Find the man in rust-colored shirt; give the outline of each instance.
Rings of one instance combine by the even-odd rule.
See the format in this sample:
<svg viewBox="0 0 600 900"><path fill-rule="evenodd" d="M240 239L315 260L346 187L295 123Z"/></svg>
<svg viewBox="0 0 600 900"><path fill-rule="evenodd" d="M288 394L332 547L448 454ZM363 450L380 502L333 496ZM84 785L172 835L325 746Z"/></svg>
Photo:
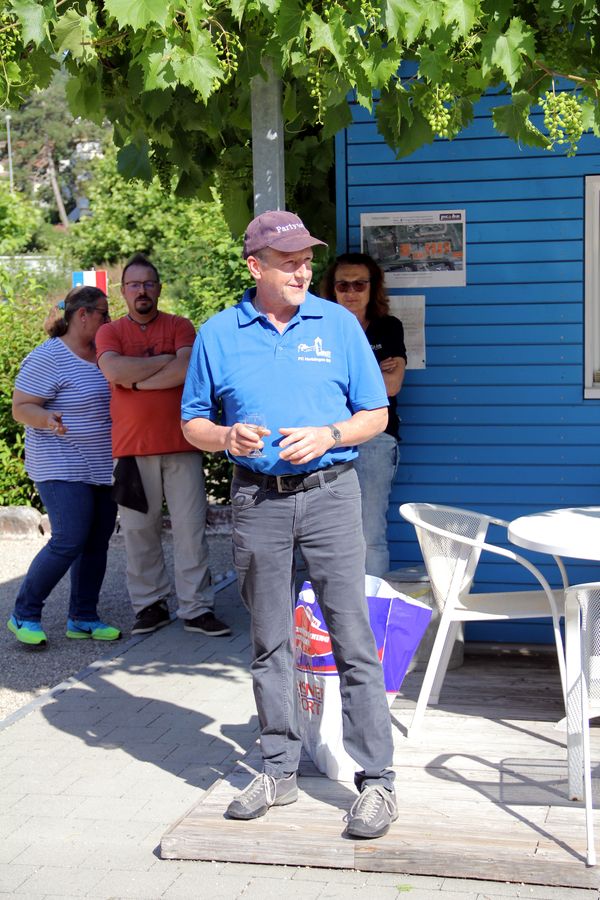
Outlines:
<svg viewBox="0 0 600 900"><path fill-rule="evenodd" d="M230 634L230 628L214 616L214 598L208 564L208 546L205 535L207 504L201 454L184 439L180 424L181 395L196 330L188 319L160 312L157 307L162 285L157 270L143 254L135 254L123 268L121 289L128 308L127 315L102 327L97 333L96 344L99 367L111 384L112 445L114 459L135 458L148 506L147 513L120 504L119 510L127 554L127 585L136 617L132 634L149 633L171 622L166 600L170 589L161 540L162 504L166 500L172 523L178 615L184 622L185 630L217 636Z"/></svg>

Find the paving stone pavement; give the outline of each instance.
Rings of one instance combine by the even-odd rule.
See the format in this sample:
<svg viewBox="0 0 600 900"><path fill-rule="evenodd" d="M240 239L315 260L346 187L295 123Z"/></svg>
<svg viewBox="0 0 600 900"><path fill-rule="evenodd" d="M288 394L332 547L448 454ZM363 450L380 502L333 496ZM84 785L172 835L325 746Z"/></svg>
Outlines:
<svg viewBox="0 0 600 900"><path fill-rule="evenodd" d="M233 583L219 593L219 608L233 628L232 637L210 638L184 632L180 621L152 635L127 641L112 659L98 660L68 683L44 695L0 722L0 897L113 900L190 900L194 898L264 900L285 896L287 900L393 900L498 900L517 897L543 900L599 900L598 891L419 876L296 867L160 860L157 847L163 834L257 739L257 724L248 669L249 653L248 618Z"/></svg>

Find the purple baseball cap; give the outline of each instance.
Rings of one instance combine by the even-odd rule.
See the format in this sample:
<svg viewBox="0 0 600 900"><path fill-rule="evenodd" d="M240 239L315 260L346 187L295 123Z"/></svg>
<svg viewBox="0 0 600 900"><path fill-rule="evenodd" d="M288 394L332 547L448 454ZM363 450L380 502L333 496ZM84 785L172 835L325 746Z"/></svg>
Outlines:
<svg viewBox="0 0 600 900"><path fill-rule="evenodd" d="M311 235L299 217L288 211L279 210L265 212L253 219L248 226L244 238L243 257L245 259L263 249L270 248L284 252L301 250L316 245L328 246L327 244Z"/></svg>

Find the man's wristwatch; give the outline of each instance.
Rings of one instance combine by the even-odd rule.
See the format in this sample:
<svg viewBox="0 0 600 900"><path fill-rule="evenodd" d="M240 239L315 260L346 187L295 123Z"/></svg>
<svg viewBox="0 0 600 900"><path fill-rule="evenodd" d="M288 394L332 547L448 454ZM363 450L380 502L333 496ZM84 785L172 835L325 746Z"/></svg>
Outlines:
<svg viewBox="0 0 600 900"><path fill-rule="evenodd" d="M334 440L334 446L340 446L342 439L342 435L339 429L335 425L331 424L327 426L331 433L331 435Z"/></svg>

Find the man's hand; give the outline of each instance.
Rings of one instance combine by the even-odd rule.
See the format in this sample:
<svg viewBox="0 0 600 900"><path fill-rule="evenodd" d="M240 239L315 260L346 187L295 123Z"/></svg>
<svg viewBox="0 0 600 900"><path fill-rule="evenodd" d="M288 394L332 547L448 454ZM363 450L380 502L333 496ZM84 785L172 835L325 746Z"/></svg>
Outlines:
<svg viewBox="0 0 600 900"><path fill-rule="evenodd" d="M235 423L229 430L226 440L226 449L236 456L249 456L252 451L260 450L264 447L264 443L256 430L252 426L242 423ZM271 430L265 429L261 433L266 436L271 434Z"/></svg>
<svg viewBox="0 0 600 900"><path fill-rule="evenodd" d="M279 432L285 436L280 445L283 450L279 454L281 458L295 465L301 465L321 456L335 444L329 426L322 427L310 427L280 428Z"/></svg>

